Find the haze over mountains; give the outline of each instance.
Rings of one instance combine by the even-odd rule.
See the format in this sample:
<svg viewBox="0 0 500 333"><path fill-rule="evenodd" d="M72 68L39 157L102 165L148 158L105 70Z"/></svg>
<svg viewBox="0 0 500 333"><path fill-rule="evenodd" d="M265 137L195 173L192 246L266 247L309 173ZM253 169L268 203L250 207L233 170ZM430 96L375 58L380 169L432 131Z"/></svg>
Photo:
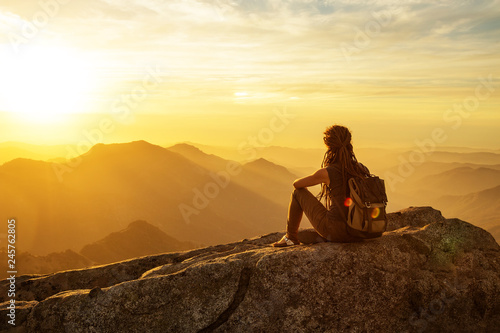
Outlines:
<svg viewBox="0 0 500 333"><path fill-rule="evenodd" d="M131 223L124 229L110 234L102 239L91 244L85 245L80 252L80 254L99 264L103 264L121 261L126 259L167 252L181 251L195 248L198 246L190 242L181 242L169 236L158 228L145 221L138 220Z"/></svg>
<svg viewBox="0 0 500 333"><path fill-rule="evenodd" d="M19 246L33 254L45 254L70 249L77 251L83 246L123 228L134 220L144 220L159 227L167 234L181 241L192 241L199 244L217 244L282 229L286 218L286 207L292 182L296 177L290 173L285 183L282 173L273 177L275 165L269 164L241 166L199 153L201 158L209 158L215 162L201 165L175 152L142 141L123 144L97 145L74 162L75 166L23 159L17 159L6 163L0 167L0 180L5 189L0 195L3 218L7 219L13 215L18 219ZM240 183L257 184L252 180L261 173L274 178L273 201L258 193L255 187L243 187ZM214 173L216 162L223 163L225 168ZM226 177L228 165L234 174ZM242 169L233 172L234 167ZM60 182L57 173L63 178Z"/></svg>
<svg viewBox="0 0 500 333"><path fill-rule="evenodd" d="M75 146L71 145L56 145L50 146L30 144L15 142L4 142L0 144L0 164L10 161L17 158L25 158L39 160L49 160L58 158L63 159L71 152L76 152L77 150Z"/></svg>
<svg viewBox="0 0 500 333"><path fill-rule="evenodd" d="M437 206L439 206L444 214L460 216L465 220L475 221L477 225L479 225L490 232L495 237L498 243L500 240L500 186L496 186L485 190L464 195L452 195L444 196L435 202Z"/></svg>
<svg viewBox="0 0 500 333"><path fill-rule="evenodd" d="M79 157L65 162L53 154L63 151L63 146L52 147L52 155L40 154L54 162L22 158L6 161L0 168L0 204L2 219L17 218L18 246L33 255L42 255L69 250L78 252L85 246L126 228L132 221L141 220L146 221L177 241L208 245L230 242L284 229L288 202L293 180L319 168L325 150L318 149L298 149L278 147L257 147L245 152L193 144L179 144L166 148L141 141L121 144L98 144ZM368 166L372 172L385 179L389 198L389 212L410 206L429 205L442 210L445 217L459 217L484 228L500 239L499 217L500 153L492 151L481 152L473 149L452 148L448 151L435 151L418 164L408 163L409 150L371 149L356 149L358 160ZM1 160L12 158L17 155L34 158L21 143L17 148L9 148L9 155L2 155ZM311 188L316 195L318 188Z"/></svg>
<svg viewBox="0 0 500 333"><path fill-rule="evenodd" d="M496 186L500 185L500 150L459 147L434 147L428 152L423 152L416 149L354 148L358 160L368 166L371 172L385 179L389 200L388 211L394 211L411 206L428 205L443 210L444 216L463 218L490 231L500 241L500 220L497 213L500 209L499 196L495 194ZM251 157L265 159L286 167L300 177L319 169L324 153L324 149L297 149L282 147L255 147ZM244 152L230 149L197 144L193 144L204 151L239 160L247 157ZM422 159L414 163L410 162L410 157L417 152ZM318 189L312 189L315 194Z"/></svg>
<svg viewBox="0 0 500 333"><path fill-rule="evenodd" d="M32 274L48 274L60 271L89 267L150 255L187 250L197 248L202 246L191 242L181 242L167 235L157 227L145 221L138 220L131 223L124 229L114 232L99 240L90 244L85 245L79 253L69 249L61 252L54 252L44 256L34 255L28 252L16 252L16 258L17 262L16 269L19 275ZM0 279L7 278L7 261L0 261ZM0 250L0 255L7 257L8 252L4 248Z"/></svg>

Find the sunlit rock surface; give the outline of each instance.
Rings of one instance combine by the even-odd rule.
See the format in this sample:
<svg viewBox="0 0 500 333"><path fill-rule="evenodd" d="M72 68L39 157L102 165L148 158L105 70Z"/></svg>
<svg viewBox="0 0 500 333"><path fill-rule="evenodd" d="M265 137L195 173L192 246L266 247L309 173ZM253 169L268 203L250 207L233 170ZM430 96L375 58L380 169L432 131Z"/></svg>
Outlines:
<svg viewBox="0 0 500 333"><path fill-rule="evenodd" d="M88 269L68 271L49 275L18 277L16 300L16 330L31 332L353 332L493 332L500 327L500 247L487 231L457 219L444 219L438 211L428 207L406 209L389 215L389 230L381 238L352 244L324 243L277 249L270 245L283 235L278 233L235 243L182 252L143 257ZM0 296L6 301L8 284L5 279L1 284ZM6 318L7 310L5 302L1 307L1 317ZM3 319L0 329L13 329Z"/></svg>

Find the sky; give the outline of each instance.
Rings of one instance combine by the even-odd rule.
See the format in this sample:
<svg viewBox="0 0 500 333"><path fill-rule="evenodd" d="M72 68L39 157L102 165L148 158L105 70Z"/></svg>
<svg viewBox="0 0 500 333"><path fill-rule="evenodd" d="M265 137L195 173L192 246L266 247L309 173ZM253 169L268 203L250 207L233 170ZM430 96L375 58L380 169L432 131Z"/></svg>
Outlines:
<svg viewBox="0 0 500 333"><path fill-rule="evenodd" d="M237 146L252 141L256 145L279 145L293 147L320 147L323 129L337 123L351 127L355 143L361 146L413 146L423 140L434 140L440 145L500 149L500 101L500 1L394 0L287 1L233 0L22 0L0 1L0 142L13 141L46 144L106 143L145 140L162 145L186 141L215 145ZM444 132L439 140L432 135Z"/></svg>

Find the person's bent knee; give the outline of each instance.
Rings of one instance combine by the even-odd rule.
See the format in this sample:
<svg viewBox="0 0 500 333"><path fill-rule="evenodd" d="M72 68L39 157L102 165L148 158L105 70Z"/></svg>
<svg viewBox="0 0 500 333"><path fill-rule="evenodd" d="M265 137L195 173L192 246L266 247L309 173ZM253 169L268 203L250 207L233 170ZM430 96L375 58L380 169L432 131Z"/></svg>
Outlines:
<svg viewBox="0 0 500 333"><path fill-rule="evenodd" d="M307 188L303 187L299 188L295 188L292 193L292 198L296 198L294 199L297 200L302 201L300 200L299 199L300 196L302 199L312 195L312 194Z"/></svg>
<svg viewBox="0 0 500 333"><path fill-rule="evenodd" d="M309 192L307 188L294 188L293 193L292 191L292 196L297 197L298 194L301 193Z"/></svg>

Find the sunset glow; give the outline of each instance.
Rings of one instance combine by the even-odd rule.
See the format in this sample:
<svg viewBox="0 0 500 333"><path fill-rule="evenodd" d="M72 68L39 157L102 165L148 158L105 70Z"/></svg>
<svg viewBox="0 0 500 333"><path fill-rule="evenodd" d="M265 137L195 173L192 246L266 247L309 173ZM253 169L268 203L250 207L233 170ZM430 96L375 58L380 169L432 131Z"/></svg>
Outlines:
<svg viewBox="0 0 500 333"><path fill-rule="evenodd" d="M500 0L0 0L0 222L0 278L3 320L0 331L33 332L341 332L356 331L407 332L498 332L500 313Z"/></svg>
<svg viewBox="0 0 500 333"><path fill-rule="evenodd" d="M52 143L74 143L75 136L63 134L65 128L55 126L70 119L81 124L80 132L107 116L115 118L118 108L129 113L126 123L117 118L117 130L104 138L104 142L121 142L144 138L162 144L169 142L194 141L235 146L269 121L275 108L288 107L301 121L293 123L271 143L276 145L314 147L322 145L314 135L334 121L349 125L357 135L358 142L366 146L381 144L413 145L415 140L427 136L437 127L450 129L446 144L496 148L500 143L495 130L499 123L498 45L500 5L497 1L388 1L243 1L179 0L166 2L98 0L84 1L29 1L0 3L0 116L3 126L16 127L16 133L29 132L27 128L35 122L60 135L52 136L35 134L11 136L4 130L0 139ZM486 81L480 92L485 96L471 112L461 113L453 106L464 103ZM143 80L153 68L160 84L144 89ZM371 119L375 115L379 125L373 126ZM205 127L206 131L186 130Z"/></svg>
<svg viewBox="0 0 500 333"><path fill-rule="evenodd" d="M38 47L32 46L17 57L13 57L1 65L3 74L1 82L3 95L1 101L1 109L16 114L27 122L35 122L48 124L59 121L62 116L69 114L88 111L85 107L89 101L89 93L93 87L95 81L85 62L81 59L77 53L68 49L42 46Z"/></svg>

